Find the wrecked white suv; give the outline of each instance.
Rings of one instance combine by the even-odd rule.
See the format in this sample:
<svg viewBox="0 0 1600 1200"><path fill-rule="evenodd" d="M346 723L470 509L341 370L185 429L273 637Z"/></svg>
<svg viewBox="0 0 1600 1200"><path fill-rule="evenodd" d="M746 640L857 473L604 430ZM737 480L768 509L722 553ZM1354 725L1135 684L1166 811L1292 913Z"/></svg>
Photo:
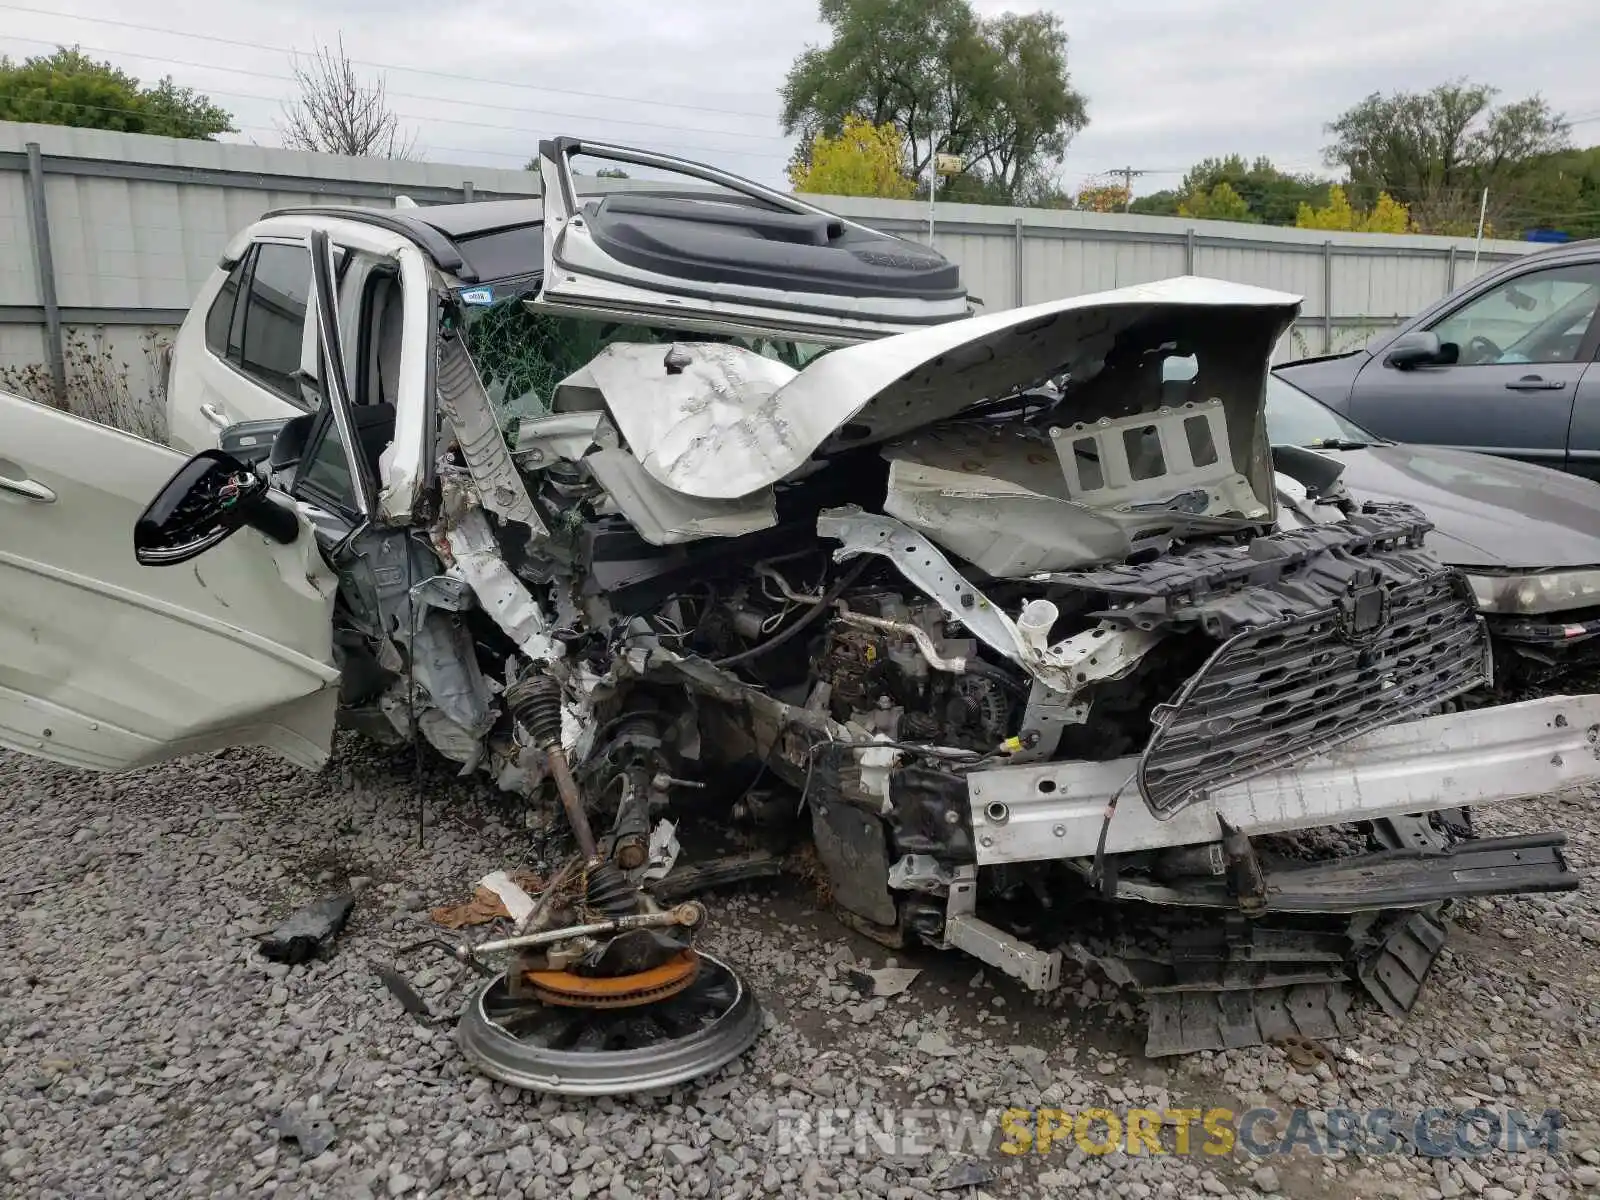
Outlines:
<svg viewBox="0 0 1600 1200"><path fill-rule="evenodd" d="M1294 296L1188 277L974 317L954 267L938 254L717 171L640 151L561 140L541 146L544 199L390 211L320 207L274 213L235 239L181 335L173 363L171 429L193 458L9 397L0 407L0 742L78 766L115 770L227 745L258 744L315 767L339 723L392 743L416 738L516 794L559 799L578 848L570 868L498 947L517 955L468 1005L461 1042L485 1070L520 1085L596 1092L663 1085L716 1066L749 1043L760 1023L735 971L692 946L698 906L672 903L691 885L761 875L808 843L841 917L882 943L956 946L1039 990L1057 984L1062 951L1095 911L1136 900L1155 913L1153 951L1115 963L1147 989L1152 1054L1343 1032L1357 983L1392 1013L1407 1010L1443 937L1438 906L1458 895L1574 888L1560 834L1474 839L1466 809L1600 779L1600 696L1560 696L1483 708L1492 660L1469 585L1427 552L1424 514L1345 495L1324 457L1270 447L1262 415L1270 351L1298 310ZM687 187L580 197L572 164L578 154L680 175ZM1276 493L1283 480L1321 519L1278 530Z"/></svg>

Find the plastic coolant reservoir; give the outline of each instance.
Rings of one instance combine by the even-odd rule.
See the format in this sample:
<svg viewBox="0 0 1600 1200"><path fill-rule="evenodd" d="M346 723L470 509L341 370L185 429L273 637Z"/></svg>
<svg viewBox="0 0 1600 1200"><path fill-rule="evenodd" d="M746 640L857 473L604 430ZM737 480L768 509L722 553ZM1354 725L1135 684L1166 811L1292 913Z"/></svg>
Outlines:
<svg viewBox="0 0 1600 1200"><path fill-rule="evenodd" d="M1024 606L1017 622L1018 633L1024 646L1033 654L1041 656L1047 647L1050 632L1059 616L1059 610L1055 604L1047 600L1035 599Z"/></svg>

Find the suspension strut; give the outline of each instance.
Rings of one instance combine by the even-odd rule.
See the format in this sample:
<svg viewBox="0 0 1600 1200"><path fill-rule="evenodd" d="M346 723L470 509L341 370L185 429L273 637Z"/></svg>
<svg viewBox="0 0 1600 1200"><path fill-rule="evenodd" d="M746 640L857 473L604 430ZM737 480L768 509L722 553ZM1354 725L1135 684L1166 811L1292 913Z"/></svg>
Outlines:
<svg viewBox="0 0 1600 1200"><path fill-rule="evenodd" d="M591 907L615 917L635 912L638 904L638 893L614 865L602 858L560 738L562 690L558 680L548 675L530 675L510 685L504 693L505 702L514 719L522 726L536 747L543 751L566 816L586 865L586 899Z"/></svg>

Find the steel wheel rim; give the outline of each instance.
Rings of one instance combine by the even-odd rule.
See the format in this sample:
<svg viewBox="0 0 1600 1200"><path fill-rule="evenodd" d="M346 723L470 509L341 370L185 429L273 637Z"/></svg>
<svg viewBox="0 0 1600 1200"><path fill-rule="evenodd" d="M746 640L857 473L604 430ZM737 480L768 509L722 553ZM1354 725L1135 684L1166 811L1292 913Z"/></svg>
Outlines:
<svg viewBox="0 0 1600 1200"><path fill-rule="evenodd" d="M456 1030L463 1054L485 1075L518 1088L571 1095L611 1095L665 1088L707 1074L735 1058L752 1044L761 1029L760 1009L741 977L719 958L701 952L701 974L686 991L655 1004L627 1009L576 1009L509 1000L504 973L486 982L469 1000Z"/></svg>

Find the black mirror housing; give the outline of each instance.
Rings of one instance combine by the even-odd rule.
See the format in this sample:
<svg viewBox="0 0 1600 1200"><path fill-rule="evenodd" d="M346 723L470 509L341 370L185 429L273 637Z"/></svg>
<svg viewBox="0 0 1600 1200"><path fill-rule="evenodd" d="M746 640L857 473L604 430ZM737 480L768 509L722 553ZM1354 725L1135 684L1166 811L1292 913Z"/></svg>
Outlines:
<svg viewBox="0 0 1600 1200"><path fill-rule="evenodd" d="M1403 370L1426 365L1439 365L1454 361L1454 354L1448 356L1437 334L1426 330L1415 330L1400 335L1390 344L1384 360L1387 365Z"/></svg>
<svg viewBox="0 0 1600 1200"><path fill-rule="evenodd" d="M240 460L220 449L201 451L186 462L163 487L134 525L133 537L136 561L147 566L172 566L191 560L226 539L246 524L286 545L298 538L299 522L294 512L281 507L269 497L268 483Z"/></svg>

